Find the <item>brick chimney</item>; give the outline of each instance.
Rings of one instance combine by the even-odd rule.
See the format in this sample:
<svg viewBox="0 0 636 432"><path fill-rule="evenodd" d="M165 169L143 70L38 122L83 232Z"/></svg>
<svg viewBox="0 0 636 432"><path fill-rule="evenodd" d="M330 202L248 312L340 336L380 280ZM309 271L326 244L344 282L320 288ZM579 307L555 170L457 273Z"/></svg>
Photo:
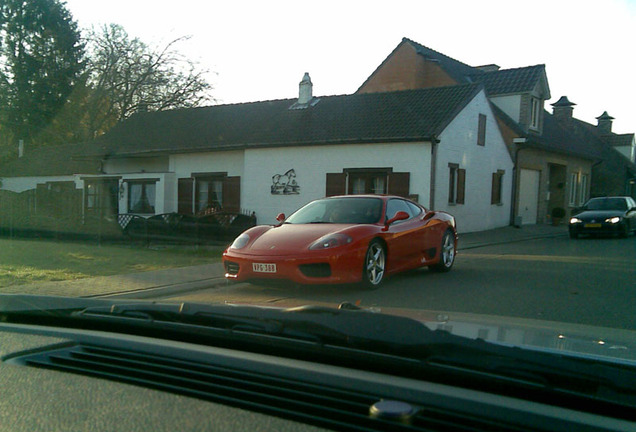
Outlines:
<svg viewBox="0 0 636 432"><path fill-rule="evenodd" d="M552 104L554 117L559 121L567 121L573 118L573 106L577 104L569 101L566 96L562 96L558 101Z"/></svg>
<svg viewBox="0 0 636 432"><path fill-rule="evenodd" d="M608 135L612 133L612 120L615 118L611 117L606 110L602 115L596 118L598 122L596 127L601 135Z"/></svg>
<svg viewBox="0 0 636 432"><path fill-rule="evenodd" d="M311 100L313 96L313 85L309 75L306 71L302 80L299 84L299 95L298 102L296 102L300 105L304 105L308 104Z"/></svg>

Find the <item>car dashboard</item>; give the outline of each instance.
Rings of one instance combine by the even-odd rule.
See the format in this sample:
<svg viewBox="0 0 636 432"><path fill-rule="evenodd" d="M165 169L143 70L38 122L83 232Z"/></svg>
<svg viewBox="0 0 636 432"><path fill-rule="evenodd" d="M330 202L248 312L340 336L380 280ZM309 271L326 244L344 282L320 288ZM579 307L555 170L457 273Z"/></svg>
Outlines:
<svg viewBox="0 0 636 432"><path fill-rule="evenodd" d="M390 371L379 373L269 355L140 336L99 331L3 323L0 327L0 384L4 392L0 402L1 430L21 431L92 430L96 431L175 430L274 430L279 431L350 430L411 430L415 431L458 430L552 430L613 430L620 431L635 430L636 424L629 421L495 394L395 376Z"/></svg>

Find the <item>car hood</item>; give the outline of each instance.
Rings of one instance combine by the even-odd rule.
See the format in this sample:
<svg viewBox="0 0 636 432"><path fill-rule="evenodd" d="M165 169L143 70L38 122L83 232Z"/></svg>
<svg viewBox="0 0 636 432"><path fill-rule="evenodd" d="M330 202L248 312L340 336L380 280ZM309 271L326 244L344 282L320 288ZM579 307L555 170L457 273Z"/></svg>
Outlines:
<svg viewBox="0 0 636 432"><path fill-rule="evenodd" d="M538 351L542 351L630 364L636 367L636 331L578 324L499 316L495 316L454 312L416 310L408 309L388 309L382 308L381 312L403 316L418 320L433 330L445 330L455 335L475 339L482 339L487 342L501 345L514 346Z"/></svg>
<svg viewBox="0 0 636 432"><path fill-rule="evenodd" d="M624 216L625 212L621 210L587 210L582 212L575 215L574 216L578 218L587 220L594 219L604 220L604 219L616 216Z"/></svg>
<svg viewBox="0 0 636 432"><path fill-rule="evenodd" d="M523 348L532 350L625 364L636 367L636 331L616 328L523 318L444 311L387 307L367 307L357 305L370 313L380 313L410 318L422 323L431 330L444 330L454 335L474 339L480 339L493 344ZM288 299L278 301L275 306L269 304L261 306L280 308L291 308L304 306L297 300ZM323 303L318 306L334 307L333 304Z"/></svg>
<svg viewBox="0 0 636 432"><path fill-rule="evenodd" d="M264 232L253 241L249 245L242 253L277 255L275 256L294 254L307 250L310 245L317 240L327 234L345 231L351 225L341 224L282 224L282 225L274 227Z"/></svg>

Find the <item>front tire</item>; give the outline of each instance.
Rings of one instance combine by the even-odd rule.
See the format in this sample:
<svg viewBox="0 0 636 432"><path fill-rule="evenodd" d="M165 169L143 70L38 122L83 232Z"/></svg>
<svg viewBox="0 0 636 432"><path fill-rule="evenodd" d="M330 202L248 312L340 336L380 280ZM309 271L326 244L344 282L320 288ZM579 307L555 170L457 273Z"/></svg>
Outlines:
<svg viewBox="0 0 636 432"><path fill-rule="evenodd" d="M386 251L383 244L378 240L374 240L370 243L365 255L365 259L362 272L362 285L368 289L375 289L379 287L384 279L384 277L386 266Z"/></svg>
<svg viewBox="0 0 636 432"><path fill-rule="evenodd" d="M440 258L438 263L431 266L430 265L430 269L436 272L449 272L454 264L456 254L455 245L455 241L453 231L447 228L442 238L440 252Z"/></svg>

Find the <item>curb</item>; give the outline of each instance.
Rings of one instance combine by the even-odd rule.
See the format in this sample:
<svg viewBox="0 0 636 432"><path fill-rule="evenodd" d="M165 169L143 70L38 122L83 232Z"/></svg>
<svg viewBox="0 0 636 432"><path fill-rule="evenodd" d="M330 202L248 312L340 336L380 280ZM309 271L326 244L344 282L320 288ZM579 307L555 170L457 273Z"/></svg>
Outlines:
<svg viewBox="0 0 636 432"><path fill-rule="evenodd" d="M569 234L567 233L557 233L538 235L527 237L515 239L500 240L496 241L490 241L479 243L470 244L466 246L458 248L458 251L467 250L481 247L497 245L515 243L532 240L547 238L565 237Z"/></svg>
<svg viewBox="0 0 636 432"><path fill-rule="evenodd" d="M214 277L195 281L173 284L164 286L144 288L129 291L85 296L87 298L93 298L144 299L149 299L177 294L184 292L192 292L211 288L215 288L220 286L230 284L224 277Z"/></svg>

